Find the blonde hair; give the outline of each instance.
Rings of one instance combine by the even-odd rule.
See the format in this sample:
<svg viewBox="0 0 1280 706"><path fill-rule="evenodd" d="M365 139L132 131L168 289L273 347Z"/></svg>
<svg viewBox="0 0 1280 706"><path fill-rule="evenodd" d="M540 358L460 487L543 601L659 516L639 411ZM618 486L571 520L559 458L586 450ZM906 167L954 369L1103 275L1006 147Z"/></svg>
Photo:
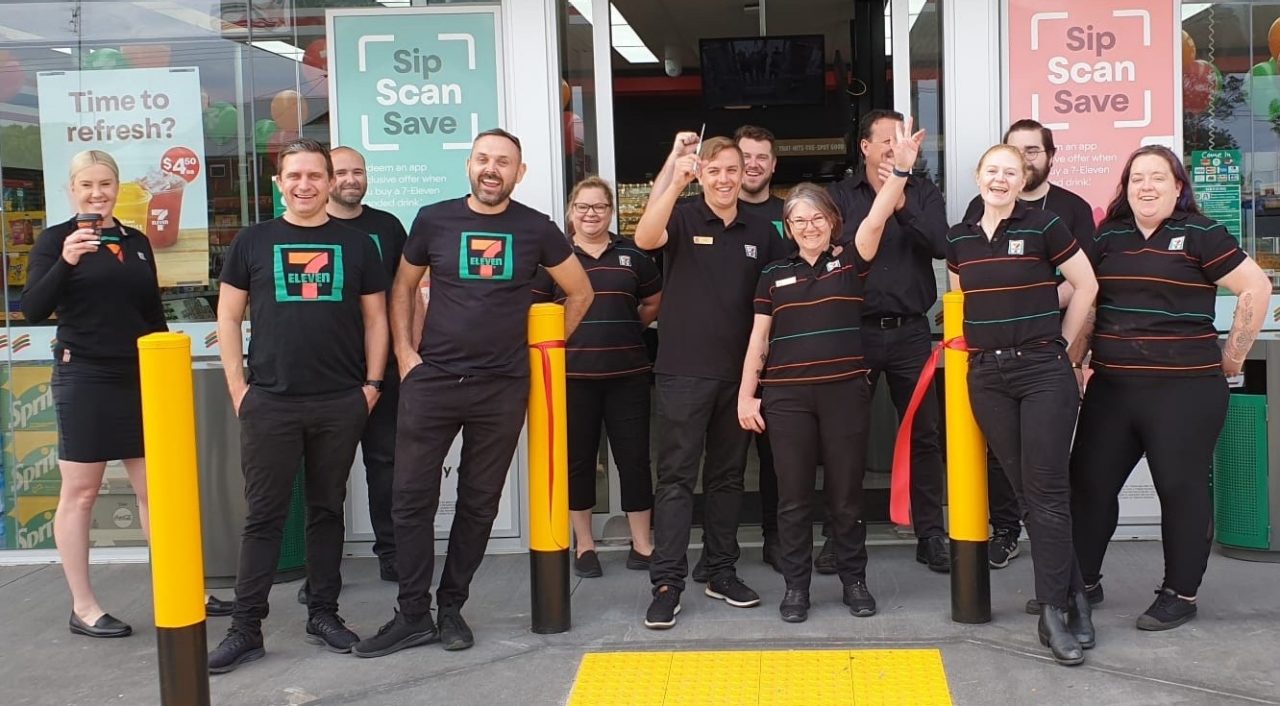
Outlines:
<svg viewBox="0 0 1280 706"><path fill-rule="evenodd" d="M613 189L609 182L598 176L594 175L587 177L575 184L569 195L568 202L568 207L572 207L580 193L584 190L593 188L602 190L605 195L605 199L611 209L614 207L614 200Z"/></svg>
<svg viewBox="0 0 1280 706"><path fill-rule="evenodd" d="M734 141L726 137L719 136L708 139L702 144L699 156L700 160L704 162L710 161L716 158L721 151L728 150L732 150L737 153L739 162L743 162L742 151Z"/></svg>
<svg viewBox="0 0 1280 706"><path fill-rule="evenodd" d="M810 182L803 182L792 187L783 205L784 224L787 235L794 240L789 219L791 213L797 204L804 203L820 213L825 217L831 227L831 237L833 241L841 237L843 226L843 221L841 213L826 189Z"/></svg>
<svg viewBox="0 0 1280 706"><path fill-rule="evenodd" d="M70 162L69 175L69 180L74 181L77 174L87 168L97 165L103 165L109 168L118 183L120 179L120 173L117 163L109 153L100 150L92 149L80 152L73 156Z"/></svg>
<svg viewBox="0 0 1280 706"><path fill-rule="evenodd" d="M985 151L981 157L975 170L975 175L980 175L983 166L989 157L998 152L1006 152L1016 158L1017 162L1021 165L1024 181L1029 175L1029 166L1026 162L1026 159L1018 148L1008 144L1002 143L991 146Z"/></svg>

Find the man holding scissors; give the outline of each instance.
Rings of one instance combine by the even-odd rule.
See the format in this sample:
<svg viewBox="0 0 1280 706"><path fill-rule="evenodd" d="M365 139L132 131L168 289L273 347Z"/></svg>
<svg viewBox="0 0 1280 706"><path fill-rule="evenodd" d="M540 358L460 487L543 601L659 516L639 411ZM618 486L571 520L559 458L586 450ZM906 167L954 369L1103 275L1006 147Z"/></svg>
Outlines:
<svg viewBox="0 0 1280 706"><path fill-rule="evenodd" d="M739 556L737 531L749 434L737 424L736 393L753 317L752 297L762 267L786 255L787 246L771 222L738 209L745 163L740 148L729 138L715 137L702 144L699 134L679 132L635 233L636 245L649 251L661 248L664 258L664 308L655 373L659 440L654 518L656 543L649 572L655 595L645 617L646 628L663 629L674 626L688 569L687 552L693 515L693 493L705 449L702 477L705 497L704 558L709 580L705 594L739 608L759 605L759 596L737 577L734 566ZM704 194L677 206L680 193L696 176Z"/></svg>

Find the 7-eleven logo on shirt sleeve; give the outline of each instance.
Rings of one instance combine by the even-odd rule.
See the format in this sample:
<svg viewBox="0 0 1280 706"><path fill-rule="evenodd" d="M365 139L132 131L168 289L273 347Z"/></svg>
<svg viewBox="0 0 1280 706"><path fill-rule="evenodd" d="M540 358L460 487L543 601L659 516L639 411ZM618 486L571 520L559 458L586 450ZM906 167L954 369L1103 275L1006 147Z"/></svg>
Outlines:
<svg viewBox="0 0 1280 706"><path fill-rule="evenodd" d="M460 235L459 254L459 277L463 279L504 280L512 280L513 270L512 234L464 232Z"/></svg>

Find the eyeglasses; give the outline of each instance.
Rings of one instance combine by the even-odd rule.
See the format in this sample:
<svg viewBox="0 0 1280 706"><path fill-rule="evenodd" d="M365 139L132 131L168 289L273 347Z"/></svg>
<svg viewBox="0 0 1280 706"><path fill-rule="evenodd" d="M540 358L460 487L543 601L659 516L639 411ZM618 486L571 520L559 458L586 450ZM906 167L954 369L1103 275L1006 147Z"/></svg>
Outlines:
<svg viewBox="0 0 1280 706"><path fill-rule="evenodd" d="M788 218L787 221L791 228L798 231L806 229L810 224L819 229L829 221L823 214L818 214L808 219L802 218Z"/></svg>
<svg viewBox="0 0 1280 706"><path fill-rule="evenodd" d="M1020 150L1025 159L1036 159L1047 152L1042 147L1027 147Z"/></svg>
<svg viewBox="0 0 1280 706"><path fill-rule="evenodd" d="M576 202L572 204L573 211L579 215L584 215L590 212L594 214L601 215L605 214L611 209L611 205L607 203L598 203L592 204Z"/></svg>

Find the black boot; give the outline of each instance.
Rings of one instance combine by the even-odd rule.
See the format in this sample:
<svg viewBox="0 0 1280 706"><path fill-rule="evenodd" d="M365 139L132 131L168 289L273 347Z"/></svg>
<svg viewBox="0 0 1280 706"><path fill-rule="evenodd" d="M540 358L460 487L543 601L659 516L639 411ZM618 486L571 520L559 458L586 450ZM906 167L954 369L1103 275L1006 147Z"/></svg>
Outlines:
<svg viewBox="0 0 1280 706"><path fill-rule="evenodd" d="M1071 666L1083 663L1084 659L1083 651L1079 642L1069 629L1066 611L1051 605L1045 604L1042 609L1038 625L1038 634L1041 644L1050 648L1054 658L1058 663Z"/></svg>
<svg viewBox="0 0 1280 706"><path fill-rule="evenodd" d="M1071 593L1069 598L1068 619L1068 627L1083 649L1092 649L1096 642L1096 635L1091 616L1092 607L1085 591Z"/></svg>

